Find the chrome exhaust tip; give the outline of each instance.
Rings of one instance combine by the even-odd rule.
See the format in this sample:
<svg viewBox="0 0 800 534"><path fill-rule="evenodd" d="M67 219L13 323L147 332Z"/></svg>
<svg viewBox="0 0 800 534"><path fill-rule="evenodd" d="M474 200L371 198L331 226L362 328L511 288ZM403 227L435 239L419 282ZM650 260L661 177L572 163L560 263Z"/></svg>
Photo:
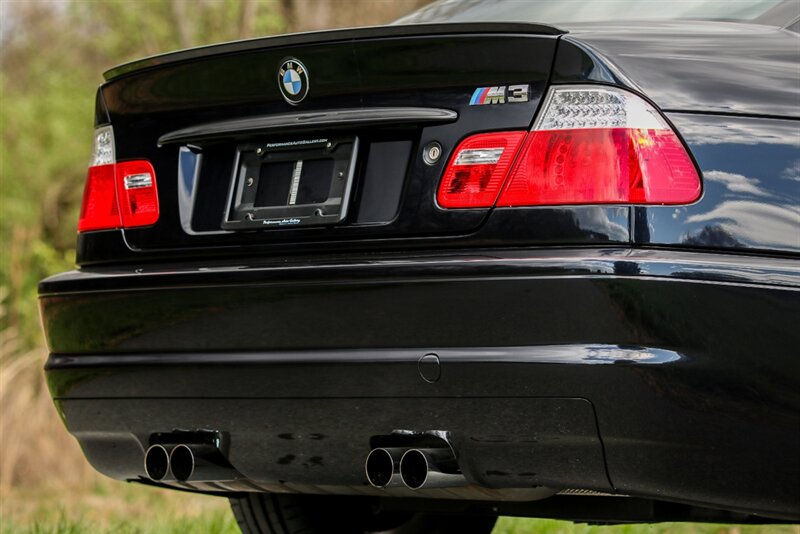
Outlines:
<svg viewBox="0 0 800 534"><path fill-rule="evenodd" d="M183 444L175 446L170 455L170 467L172 474L177 481L184 482L190 478L194 472L195 468L195 458L194 453L190 447Z"/></svg>
<svg viewBox="0 0 800 534"><path fill-rule="evenodd" d="M144 469L147 477L156 482L165 480L170 472L170 453L165 446L158 444L154 444L147 449L144 456Z"/></svg>
<svg viewBox="0 0 800 534"><path fill-rule="evenodd" d="M400 459L405 450L396 448L374 448L368 455L365 462L365 471L368 482L374 487L379 488L383 488L402 485L399 474Z"/></svg>
<svg viewBox="0 0 800 534"><path fill-rule="evenodd" d="M193 445L179 444L174 447L170 455L169 464L171 472L175 479L180 482L195 481L232 481L242 477L229 463L218 448L210 445Z"/></svg>
<svg viewBox="0 0 800 534"><path fill-rule="evenodd" d="M456 458L450 449L440 448L431 449L410 449L403 454L400 463L400 477L404 485L410 489L460 487L466 485L466 480L460 472Z"/></svg>

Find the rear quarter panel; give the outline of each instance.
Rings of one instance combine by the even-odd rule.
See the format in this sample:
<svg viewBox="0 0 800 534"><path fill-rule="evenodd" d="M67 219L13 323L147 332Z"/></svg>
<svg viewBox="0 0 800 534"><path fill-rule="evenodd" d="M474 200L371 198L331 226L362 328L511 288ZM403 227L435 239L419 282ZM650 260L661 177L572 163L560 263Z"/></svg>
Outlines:
<svg viewBox="0 0 800 534"><path fill-rule="evenodd" d="M682 206L635 208L634 213L634 240L641 244L664 245L679 245L683 247L784 252L800 252L800 121L736 116L721 116L675 112L667 115L687 143L702 172L704 192L701 199L693 205Z"/></svg>

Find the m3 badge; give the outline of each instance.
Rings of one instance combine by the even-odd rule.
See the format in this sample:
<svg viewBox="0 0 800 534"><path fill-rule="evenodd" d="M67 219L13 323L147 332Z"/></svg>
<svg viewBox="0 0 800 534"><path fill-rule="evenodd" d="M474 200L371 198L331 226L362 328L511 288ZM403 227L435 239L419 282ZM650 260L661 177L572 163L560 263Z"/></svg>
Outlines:
<svg viewBox="0 0 800 534"><path fill-rule="evenodd" d="M470 100L469 105L483 105L513 103L521 103L530 101L530 86L527 84L519 84L515 85L504 86L482 87L476 88Z"/></svg>

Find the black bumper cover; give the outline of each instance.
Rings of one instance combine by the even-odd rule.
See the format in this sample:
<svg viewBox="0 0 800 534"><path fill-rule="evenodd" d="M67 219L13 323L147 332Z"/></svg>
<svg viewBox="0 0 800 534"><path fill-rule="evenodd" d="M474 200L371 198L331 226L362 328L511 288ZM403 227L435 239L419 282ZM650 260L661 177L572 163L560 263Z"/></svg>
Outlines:
<svg viewBox="0 0 800 534"><path fill-rule="evenodd" d="M218 264L187 268L178 265L74 272L48 279L40 286L42 317L52 354L47 365L48 383L67 424L96 469L118 479L141 479L143 451L154 431L214 429L229 436L229 460L247 479L244 485L192 485L204 491L259 490L381 494L366 485L362 466L373 437L400 429L450 431L466 478L479 488L519 491L487 494L487 498L525 499L532 487L575 488L650 497L780 517L800 517L800 329L800 266L796 260L679 252L597 249L374 258L249 265ZM429 490L428 497L475 497L449 490ZM411 490L395 489L388 494L406 496Z"/></svg>

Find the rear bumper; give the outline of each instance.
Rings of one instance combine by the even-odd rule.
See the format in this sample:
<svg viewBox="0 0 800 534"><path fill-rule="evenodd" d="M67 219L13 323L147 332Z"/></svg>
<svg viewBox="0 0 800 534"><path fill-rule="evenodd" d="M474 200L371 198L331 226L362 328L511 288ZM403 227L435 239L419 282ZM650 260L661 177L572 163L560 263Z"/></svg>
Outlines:
<svg viewBox="0 0 800 534"><path fill-rule="evenodd" d="M51 353L46 369L50 388L69 428L96 469L121 480L142 478L142 452L155 431L214 429L229 437L228 460L247 478L233 485L196 483L193 487L208 491L265 490L408 495L407 489L377 490L366 486L362 465L373 438L400 429L449 431L471 490L422 490L416 494L446 498L534 499L542 493L535 487L588 489L671 500L782 517L800 517L800 361L796 358L800 339L800 264L797 260L622 249L473 253L469 255L367 258L290 264L166 266L72 272L43 281L40 287L42 316Z"/></svg>

